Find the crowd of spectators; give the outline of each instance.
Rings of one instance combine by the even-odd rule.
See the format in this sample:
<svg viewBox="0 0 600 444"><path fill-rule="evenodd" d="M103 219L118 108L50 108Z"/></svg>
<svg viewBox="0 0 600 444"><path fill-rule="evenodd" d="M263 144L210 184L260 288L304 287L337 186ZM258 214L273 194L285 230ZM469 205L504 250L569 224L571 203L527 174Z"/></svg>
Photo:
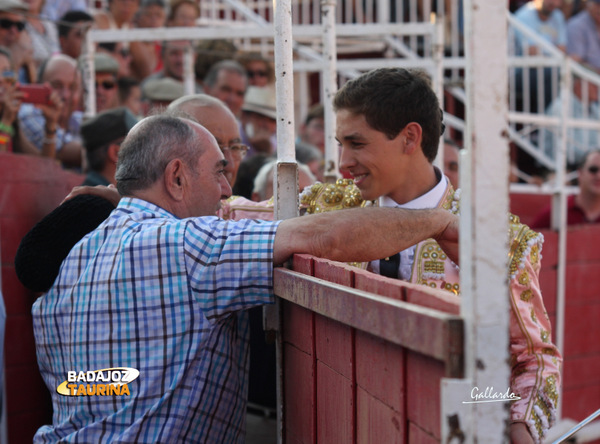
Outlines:
<svg viewBox="0 0 600 444"><path fill-rule="evenodd" d="M561 91L560 75L564 74L559 67L529 65L515 70L517 111L531 112L561 120L565 109L568 118L584 122L597 122L600 117L598 86L600 82L594 80L594 76L600 73L600 0L532 0L527 2L510 2L510 9L516 19L544 41L551 44L571 59L584 67L589 74L585 76L574 71L569 83L569 91ZM554 178L553 169L544 164L543 159L551 163L557 162L557 154L563 145L566 149L566 165L577 181L582 177L581 168L588 154L599 148L600 130L592 124L585 126L567 124L565 130L558 124L544 124L528 132L529 140L538 151L538 157L534 158L523 152L513 156L519 170L531 175L527 182L539 184ZM525 35L517 29L514 34L514 54L522 57L551 55L538 40Z"/></svg>
<svg viewBox="0 0 600 444"><path fill-rule="evenodd" d="M186 54L191 54L194 71L194 91L218 98L229 108L237 119L243 143L248 146L247 160L258 152L270 158L276 151L274 70L272 59L260 53L240 51L232 41L215 39L200 41L179 40L132 42L103 42L95 44L94 61L94 110L85 109L86 89L83 48L86 32L91 29L123 29L198 26L200 15L199 2L188 0L109 0L105 9L93 9L83 0L35 0L25 3L20 0L0 0L0 150L57 159L64 167L83 173L90 173L88 144L96 149L95 137L102 141L104 127L89 126L84 138L81 129L90 115L125 109L138 119L167 106L184 95L184 67ZM299 148L301 156L311 163L311 170L318 175L323 165L321 138L303 140ZM322 134L322 108L321 117L309 124L311 116L307 117L307 132L318 123ZM46 95L31 94L28 88L36 88Z"/></svg>

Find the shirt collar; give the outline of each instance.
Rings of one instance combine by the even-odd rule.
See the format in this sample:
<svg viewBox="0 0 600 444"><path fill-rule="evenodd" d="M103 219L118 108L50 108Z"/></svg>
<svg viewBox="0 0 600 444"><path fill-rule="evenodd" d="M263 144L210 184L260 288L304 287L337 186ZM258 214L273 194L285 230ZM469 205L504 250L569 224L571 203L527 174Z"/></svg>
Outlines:
<svg viewBox="0 0 600 444"><path fill-rule="evenodd" d="M430 190L426 193L404 204L398 204L392 199L386 196L379 197L379 207L395 207L409 209L425 209L436 208L439 204L444 195L445 192L448 185L448 180L445 175L441 174L438 168L435 166L436 175L439 179L437 184Z"/></svg>
<svg viewBox="0 0 600 444"><path fill-rule="evenodd" d="M123 197L119 202L117 210L122 210L128 213L139 212L149 212L154 213L152 217L160 216L172 218L177 218L173 214L162 208L152 203L138 198L128 197Z"/></svg>

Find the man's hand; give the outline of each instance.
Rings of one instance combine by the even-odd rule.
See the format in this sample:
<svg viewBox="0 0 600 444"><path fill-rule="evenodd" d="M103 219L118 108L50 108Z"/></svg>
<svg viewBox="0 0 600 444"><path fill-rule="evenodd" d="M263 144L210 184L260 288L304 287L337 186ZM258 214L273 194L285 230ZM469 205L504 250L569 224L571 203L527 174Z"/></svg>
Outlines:
<svg viewBox="0 0 600 444"><path fill-rule="evenodd" d="M521 422L517 422L510 425L510 434L511 444L534 444L534 441L528 430L527 426Z"/></svg>
<svg viewBox="0 0 600 444"><path fill-rule="evenodd" d="M459 261L459 217L444 210L447 216L448 221L445 227L435 239L444 251L454 263L458 265Z"/></svg>
<svg viewBox="0 0 600 444"><path fill-rule="evenodd" d="M76 186L65 198L61 203L61 204L70 199L76 196L84 194L88 194L95 195L99 197L103 198L109 201L116 207L121 199L121 196L114 185L110 184L112 185L106 186L99 185L94 187L88 186Z"/></svg>
<svg viewBox="0 0 600 444"><path fill-rule="evenodd" d="M49 98L50 104L39 104L35 106L40 109L44 117L45 121L45 125L46 129L52 129L56 130L62 111L64 105L60 96L56 91L52 91Z"/></svg>
<svg viewBox="0 0 600 444"><path fill-rule="evenodd" d="M2 123L8 126L12 126L17 117L18 112L24 95L24 93L18 90L16 84L10 85L11 84L6 84L2 92L2 96L0 100L3 106L2 119Z"/></svg>

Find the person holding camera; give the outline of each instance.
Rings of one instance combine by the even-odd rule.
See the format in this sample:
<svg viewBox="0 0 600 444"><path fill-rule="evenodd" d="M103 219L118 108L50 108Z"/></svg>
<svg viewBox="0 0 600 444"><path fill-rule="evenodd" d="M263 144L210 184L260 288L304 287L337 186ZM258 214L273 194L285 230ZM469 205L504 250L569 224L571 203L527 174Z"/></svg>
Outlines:
<svg viewBox="0 0 600 444"><path fill-rule="evenodd" d="M22 103L26 98L27 93L21 89L16 81L16 75L11 60L11 52L7 48L0 46L0 152L12 152L33 155L39 155L47 157L54 157L54 146L48 146L41 150L36 148L19 128L17 121L17 116Z"/></svg>
<svg viewBox="0 0 600 444"><path fill-rule="evenodd" d="M20 127L26 136L40 152L55 152L55 157L68 167L80 167L82 160L82 146L79 132L82 119L82 112L76 109L81 95L81 80L76 61L70 57L63 54L55 54L40 68L40 81L49 88L37 86L24 101L33 102L21 105L18 116Z"/></svg>

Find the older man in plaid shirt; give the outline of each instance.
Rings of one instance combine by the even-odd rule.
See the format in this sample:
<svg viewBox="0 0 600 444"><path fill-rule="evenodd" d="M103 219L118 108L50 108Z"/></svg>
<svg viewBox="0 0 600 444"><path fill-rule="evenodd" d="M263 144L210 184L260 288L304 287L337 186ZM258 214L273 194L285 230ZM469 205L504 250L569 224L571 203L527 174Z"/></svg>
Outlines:
<svg viewBox="0 0 600 444"><path fill-rule="evenodd" d="M457 252L457 218L444 210L411 211L385 208L360 209L275 222L253 221L225 221L214 216L220 200L232 192L224 174L225 161L213 136L197 123L177 117L157 116L146 118L131 130L120 151L116 176L119 191L124 196L109 217L75 246L64 262L52 289L33 304L33 317L38 359L43 378L51 392L54 410L53 424L38 429L34 442L244 443L248 356L246 308L272 302L272 269L295 253L308 253L343 261L374 259L433 236L450 251ZM127 370L128 376L119 383L98 382L99 376L112 374L107 369Z"/></svg>

